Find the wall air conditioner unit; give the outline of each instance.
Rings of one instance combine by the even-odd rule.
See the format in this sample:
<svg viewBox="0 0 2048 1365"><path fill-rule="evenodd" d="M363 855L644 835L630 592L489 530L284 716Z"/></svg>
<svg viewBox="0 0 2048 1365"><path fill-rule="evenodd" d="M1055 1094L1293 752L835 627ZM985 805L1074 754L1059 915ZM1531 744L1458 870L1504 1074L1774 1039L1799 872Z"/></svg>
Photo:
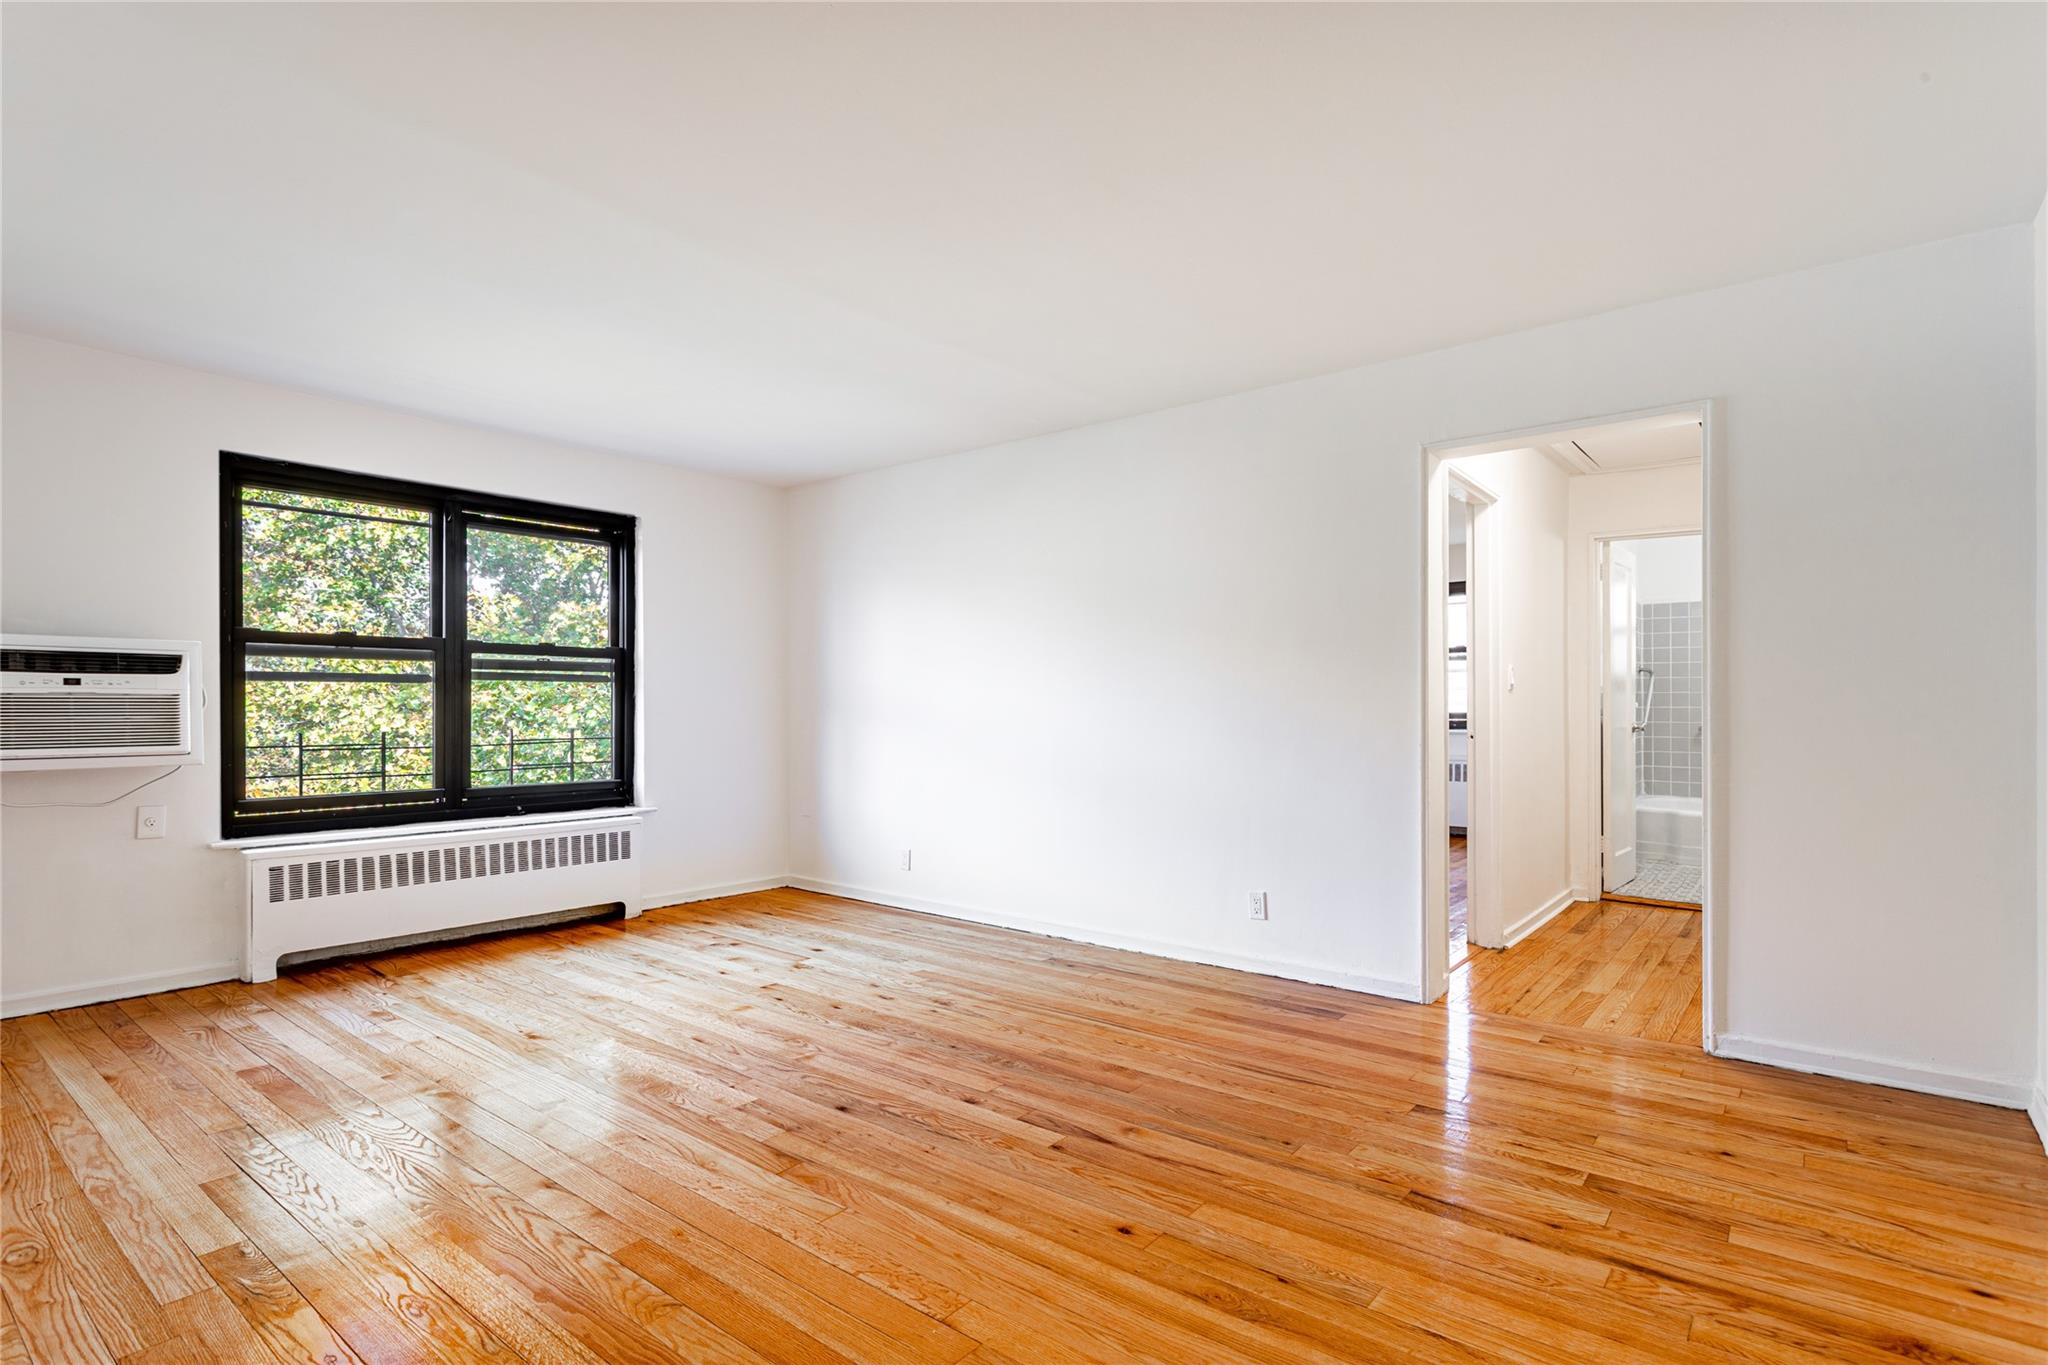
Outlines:
<svg viewBox="0 0 2048 1365"><path fill-rule="evenodd" d="M201 648L199 642L0 634L0 772L203 763Z"/></svg>

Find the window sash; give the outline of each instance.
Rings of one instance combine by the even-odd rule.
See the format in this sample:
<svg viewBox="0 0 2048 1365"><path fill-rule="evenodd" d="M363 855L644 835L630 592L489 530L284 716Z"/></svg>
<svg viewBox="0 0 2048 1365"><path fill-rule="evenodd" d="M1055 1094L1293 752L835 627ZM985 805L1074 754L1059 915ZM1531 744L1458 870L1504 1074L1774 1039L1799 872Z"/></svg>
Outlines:
<svg viewBox="0 0 2048 1365"><path fill-rule="evenodd" d="M473 790L486 791L565 789L608 784L616 780L619 758L616 742L619 692L616 662L611 649L570 651L559 649L542 655L496 646L484 649L471 644L466 662L472 705L463 769ZM487 683L524 680L604 683L608 691L612 714L604 735L512 737L507 744L505 783L478 782L479 757L495 757L496 743L479 744L473 695L479 678ZM539 744L568 745L571 776L557 782L517 783L517 769L544 770L563 766L555 761L519 762L519 746L532 747ZM601 743L607 747L614 777L583 779L575 778L574 747L579 737L583 743ZM484 771L499 771L492 765L484 765Z"/></svg>
<svg viewBox="0 0 2048 1365"><path fill-rule="evenodd" d="M471 514L463 517L453 533L460 541L463 574L460 589L449 593L449 609L463 612L463 637L473 645L487 648L526 651L536 648L568 650L602 650L616 647L623 627L616 610L618 595L615 591L609 594L612 608L607 617L606 644L592 646L559 644L555 642L522 642L495 638L470 636L469 555L472 533L479 532L503 536L520 536L604 547L607 541L580 528L547 525L535 522L513 522L500 518Z"/></svg>
<svg viewBox="0 0 2048 1365"><path fill-rule="evenodd" d="M224 720L222 829L225 835L286 834L440 820L595 808L631 802L634 786L634 611L635 607L634 518L223 453L221 469ZM245 486L414 508L430 513L432 594L430 635L415 637L266 630L243 622L241 501ZM329 659L416 657L430 658L434 681L432 786L403 791L298 797L248 796L247 674L251 657L287 660L294 649ZM559 662L564 673L603 662L613 696L610 778L494 787L471 784L471 687L476 672L505 655ZM609 646L586 647L469 640L467 633L467 531L471 527L603 545L610 555Z"/></svg>

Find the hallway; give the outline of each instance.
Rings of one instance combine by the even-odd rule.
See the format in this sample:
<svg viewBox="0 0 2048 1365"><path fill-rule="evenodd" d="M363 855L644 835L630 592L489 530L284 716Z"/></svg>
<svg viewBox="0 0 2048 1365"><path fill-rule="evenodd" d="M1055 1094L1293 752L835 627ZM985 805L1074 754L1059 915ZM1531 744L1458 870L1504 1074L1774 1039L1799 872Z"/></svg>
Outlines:
<svg viewBox="0 0 2048 1365"><path fill-rule="evenodd" d="M1697 1043L1701 1035L1702 979L1700 914L1694 911L1607 901L1590 901L1575 903L1525 941L1507 950L1472 949L1458 966L1463 930L1456 931L1447 1009L1501 1015L1656 1041Z"/></svg>

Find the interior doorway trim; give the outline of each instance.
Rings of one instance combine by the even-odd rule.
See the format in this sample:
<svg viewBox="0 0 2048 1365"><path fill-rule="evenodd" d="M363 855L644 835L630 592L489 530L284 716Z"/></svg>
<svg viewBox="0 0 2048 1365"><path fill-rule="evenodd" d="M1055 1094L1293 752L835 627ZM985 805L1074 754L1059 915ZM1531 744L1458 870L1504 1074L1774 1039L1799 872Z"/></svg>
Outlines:
<svg viewBox="0 0 2048 1365"><path fill-rule="evenodd" d="M1422 446L1423 499L1422 650L1422 893L1419 906L1417 978L1424 1003L1440 1000L1448 988L1447 952L1448 914L1446 671L1442 605L1448 587L1444 568L1446 515L1451 475L1445 463L1457 457L1539 446L1555 434L1580 428L1662 416L1692 416L1701 423L1702 497L1699 527L1686 529L1702 534L1703 695L1702 704L1703 811L1702 888L1702 1047L1714 1053L1720 1036L1726 983L1724 913L1726 803L1718 776L1725 762L1716 718L1723 684L1718 644L1724 628L1719 580L1719 476L1722 438L1718 399L1705 399L1620 412L1587 415L1494 433L1433 441ZM1497 735L1499 727L1490 722L1480 736ZM1476 646L1479 604L1473 603ZM1468 577L1478 583L1478 559ZM1468 868L1474 852L1468 839Z"/></svg>
<svg viewBox="0 0 2048 1365"><path fill-rule="evenodd" d="M1472 509L1467 547L1468 701L1467 940L1471 945L1496 946L1502 942L1500 855L1503 838L1499 781L1501 751L1498 586L1500 547L1498 519L1490 513L1499 496L1472 475L1445 467L1441 458L1427 464L1425 515L1423 746L1423 869L1425 889L1421 939L1420 1001L1430 1003L1445 994L1449 979L1447 649L1444 627L1449 578L1445 568L1449 511L1454 487Z"/></svg>

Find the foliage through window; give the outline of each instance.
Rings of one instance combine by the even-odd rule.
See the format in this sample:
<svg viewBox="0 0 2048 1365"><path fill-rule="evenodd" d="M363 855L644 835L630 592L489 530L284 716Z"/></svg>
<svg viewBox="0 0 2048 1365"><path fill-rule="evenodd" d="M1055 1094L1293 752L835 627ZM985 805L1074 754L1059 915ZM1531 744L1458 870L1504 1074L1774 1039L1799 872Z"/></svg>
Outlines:
<svg viewBox="0 0 2048 1365"><path fill-rule="evenodd" d="M223 567L228 726L224 828L231 834L296 832L459 816L589 808L630 800L632 520L628 518L223 454Z"/></svg>

